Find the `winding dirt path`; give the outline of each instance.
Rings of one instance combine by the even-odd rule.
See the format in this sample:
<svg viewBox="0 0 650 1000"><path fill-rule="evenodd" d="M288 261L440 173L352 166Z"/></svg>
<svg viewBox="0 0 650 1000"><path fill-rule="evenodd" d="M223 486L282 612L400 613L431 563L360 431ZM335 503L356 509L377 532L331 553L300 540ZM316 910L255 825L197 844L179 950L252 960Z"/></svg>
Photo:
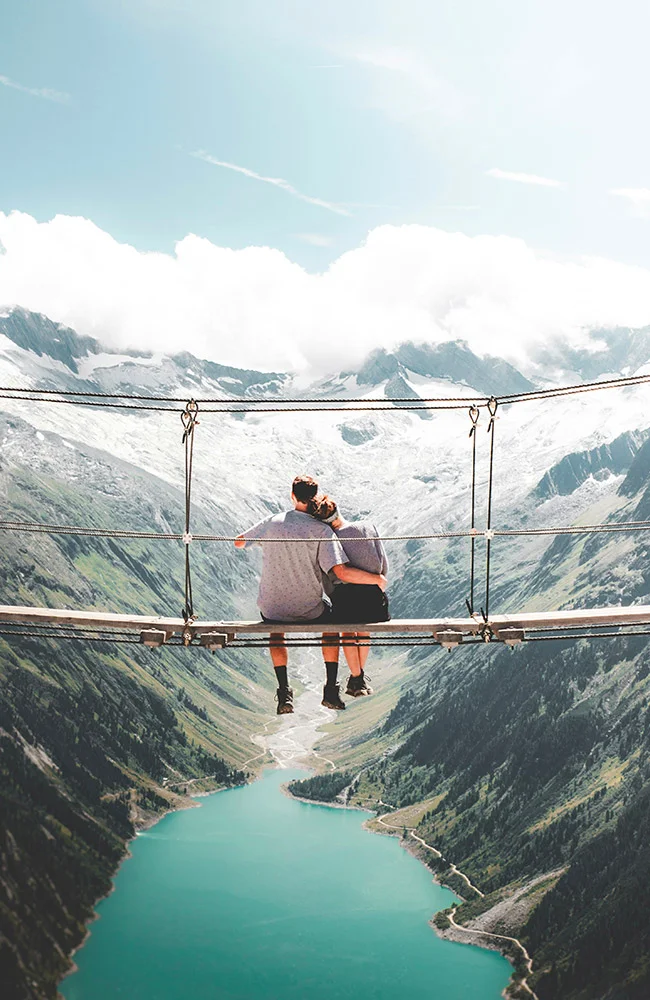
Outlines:
<svg viewBox="0 0 650 1000"><path fill-rule="evenodd" d="M513 937L480 930L476 930L457 923L454 918L455 913L458 908L456 904L448 915L451 926L457 931L467 934L486 937L497 940L507 941L519 948L527 970L527 975L519 980L516 985L524 989L535 1000L539 999L528 983L527 978L532 974L533 968L532 959L524 945L517 939ZM459 870L454 864L450 864L450 871L464 880L466 884L483 899L485 894L474 885L466 874ZM429 844L416 834L414 828L406 827L411 837L431 852L437 857L442 857L441 851ZM387 813L377 817L377 822L388 829L396 831L404 829L403 825L397 826L385 822L386 817L393 814ZM380 805L386 805L380 800Z"/></svg>
<svg viewBox="0 0 650 1000"><path fill-rule="evenodd" d="M397 831L406 828L412 838L418 842L424 847L432 852L437 857L442 857L442 853L436 848L429 844L416 834L414 828L404 827L403 825L397 826L385 822L385 817L393 814L387 813L377 817L377 822L386 828ZM450 863L449 870L455 875L461 878L467 885L471 889L481 897L484 898L484 893L475 886L466 874L458 869L454 864ZM386 805L380 799L380 805Z"/></svg>
<svg viewBox="0 0 650 1000"><path fill-rule="evenodd" d="M250 741L257 746L262 746L261 752L247 759L241 766L242 769L257 760L269 754L269 752L262 742L267 736L268 728L271 723L270 721L264 724L263 730L259 733L254 734L250 736Z"/></svg>
<svg viewBox="0 0 650 1000"><path fill-rule="evenodd" d="M526 966L527 972L527 976L518 981L517 985L525 989L534 1000L538 1000L537 996L530 986L527 981L527 977L532 974L532 968L533 964L532 959L524 945L517 939L510 936L497 934L481 930L477 930L460 925L456 922L454 918L457 907L455 905L451 912L447 914L450 923L453 928L464 933L477 935L494 939L507 941L516 945L520 950Z"/></svg>

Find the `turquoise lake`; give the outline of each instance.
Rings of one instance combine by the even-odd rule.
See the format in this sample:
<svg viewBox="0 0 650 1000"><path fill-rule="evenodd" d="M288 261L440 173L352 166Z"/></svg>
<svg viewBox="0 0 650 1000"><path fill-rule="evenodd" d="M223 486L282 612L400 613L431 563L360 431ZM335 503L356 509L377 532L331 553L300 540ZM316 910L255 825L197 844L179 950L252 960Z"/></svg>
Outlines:
<svg viewBox="0 0 650 1000"><path fill-rule="evenodd" d="M91 924L91 936L76 957L78 970L59 987L66 1000L300 1000L394 1000L398 997L434 1000L498 1000L512 969L500 955L474 947L439 940L427 923L433 913L454 901L452 893L433 884L429 872L393 839L362 830L365 813L300 803L281 793L280 784L305 773L272 769L258 782L201 799L201 807L171 814L136 839L115 880L115 891L97 906L100 919Z"/></svg>

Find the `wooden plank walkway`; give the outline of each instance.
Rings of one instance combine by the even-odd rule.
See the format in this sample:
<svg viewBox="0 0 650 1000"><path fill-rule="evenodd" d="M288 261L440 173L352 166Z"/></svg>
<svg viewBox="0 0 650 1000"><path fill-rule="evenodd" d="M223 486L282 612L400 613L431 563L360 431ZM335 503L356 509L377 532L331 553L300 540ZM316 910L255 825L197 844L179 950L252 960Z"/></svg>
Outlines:
<svg viewBox="0 0 650 1000"><path fill-rule="evenodd" d="M324 629L344 631L370 631L377 634L400 633L432 635L436 631L455 630L468 635L479 632L480 623L471 618L417 619L408 619L370 624L330 625L303 623L292 623L273 625L259 621L195 621L188 626L195 636L207 632L221 632L232 636L241 634L256 635L268 635L281 629L286 634L301 634L322 633ZM52 624L60 626L119 629L139 631L146 629L158 629L172 634L182 632L186 626L182 618L160 616L130 615L92 611L80 611L19 606L0 606L0 621L24 624Z"/></svg>
<svg viewBox="0 0 650 1000"><path fill-rule="evenodd" d="M170 637L188 630L196 638L206 633L221 633L230 641L237 636L264 636L280 630L288 635L321 633L325 629L350 632L366 630L377 637L395 635L437 637L442 633L455 633L465 637L480 634L483 622L476 617L424 619L394 619L388 622L330 625L303 623L271 624L259 621L195 621L186 626L182 618L150 615L137 615L18 606L0 606L0 621L17 625L51 625L81 629L85 628L133 631L157 630ZM529 612L490 616L489 625L495 639L508 638L507 630L523 630L535 633L551 630L584 630L605 626L650 626L650 605L546 612Z"/></svg>

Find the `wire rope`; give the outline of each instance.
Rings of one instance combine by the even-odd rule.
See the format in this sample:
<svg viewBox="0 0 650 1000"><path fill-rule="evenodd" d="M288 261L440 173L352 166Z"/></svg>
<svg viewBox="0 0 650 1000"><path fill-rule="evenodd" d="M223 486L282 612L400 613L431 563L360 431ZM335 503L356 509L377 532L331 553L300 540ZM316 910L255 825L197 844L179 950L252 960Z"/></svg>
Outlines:
<svg viewBox="0 0 650 1000"><path fill-rule="evenodd" d="M370 405L364 400L336 400L337 405L318 406L318 400L298 400L296 404L279 406L268 406L269 400L258 400L268 405L252 409L247 405L251 400L232 406L222 406L212 405L201 409L201 413L348 413L352 412L371 413L378 411L397 411L396 403L403 410L464 410L471 398L454 403L448 403L446 398L426 401L419 397L417 402L413 402L413 396L397 398L387 403L383 400L377 400L377 405ZM40 396L14 395L27 390L16 389L13 394L0 391L0 399L14 400L18 402L45 403L66 403L72 406L94 406L103 409L126 410L145 410L161 413L174 413L183 412L174 406L159 406L143 405L134 401L141 397L122 396L117 398L135 400L129 403L112 403L102 397L87 399L46 397ZM229 399L217 402L229 403ZM479 405L483 405L479 399Z"/></svg>
<svg viewBox="0 0 650 1000"><path fill-rule="evenodd" d="M42 522L27 522L0 520L0 531L78 535L82 537L111 538L118 540L141 540L184 541L185 533L139 531L127 529L114 529L54 524ZM568 534L616 533L650 529L650 520L643 520L568 526L552 526L539 528L491 529L494 537L545 536ZM471 528L465 530L402 535L385 535L355 538L355 542L437 540L467 538L480 540L485 537L485 532ZM192 542L234 542L241 536L192 533ZM269 539L260 537L246 539L250 542L262 542L270 544L303 543L314 543L314 538Z"/></svg>
<svg viewBox="0 0 650 1000"><path fill-rule="evenodd" d="M486 541L486 566L485 589L485 607L481 609L484 621L488 622L489 612L490 586L491 553L492 535L491 528L493 489L494 453L494 441L496 417L499 403L493 396L487 405L490 416L488 431L490 439L489 465L485 537Z"/></svg>
<svg viewBox="0 0 650 1000"><path fill-rule="evenodd" d="M469 411L471 426L469 436L472 442L470 506L471 512L471 524L470 529L473 534L475 530L476 486L476 453L477 429L480 413L479 409L475 406L470 406ZM466 603L470 616L474 614L475 557L476 536L472 534L470 546L470 595Z"/></svg>
<svg viewBox="0 0 650 1000"><path fill-rule="evenodd" d="M195 429L198 424L198 404L193 400L189 400L181 416L183 427L182 443L184 444L185 468L185 532L183 538L185 549L184 598L184 605L182 613L186 623L192 620L194 616L191 569L190 544L192 537L190 533L191 509L191 497L193 462L194 438Z"/></svg>
<svg viewBox="0 0 650 1000"><path fill-rule="evenodd" d="M395 403L406 404L401 408L410 409L428 408L418 404L440 404L440 408L464 408L469 404L487 407L492 397L478 395L459 397L418 397L418 403L414 402L413 397L396 397L385 407L374 405L384 402L383 398L354 397L344 398L323 397L309 400L303 397L276 398L275 403L283 405L259 411L264 412L281 412L294 404L301 410L315 408L324 409L333 404L338 408L345 408L347 403L363 404L361 408L393 409ZM80 405L92 405L116 406L121 405L108 402L93 404L92 400L129 400L130 404L121 404L125 408L131 408L131 403L151 402L174 403L185 403L188 397L171 397L122 393L107 393L76 390L62 390L25 387L0 386L0 398L24 398L43 397L35 401L71 402ZM632 387L650 382L650 373L547 388L499 395L498 400L503 405L613 388ZM266 397L231 397L227 398L209 398L196 400L203 412L247 412L222 408L222 404L239 404L255 407L270 403ZM149 407L139 406L143 409L166 410L170 407ZM54 399L55 395L73 397L69 399ZM214 411L206 408L214 405L220 408Z"/></svg>

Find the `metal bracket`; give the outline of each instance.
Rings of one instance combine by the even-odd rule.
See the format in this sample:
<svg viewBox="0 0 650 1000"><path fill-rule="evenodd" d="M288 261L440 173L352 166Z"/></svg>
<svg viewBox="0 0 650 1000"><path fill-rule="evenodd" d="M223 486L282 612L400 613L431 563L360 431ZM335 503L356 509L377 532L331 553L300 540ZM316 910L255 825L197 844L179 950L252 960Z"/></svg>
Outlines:
<svg viewBox="0 0 650 1000"><path fill-rule="evenodd" d="M515 628L505 628L499 630L496 634L498 640L502 641L507 645L511 647L515 645L523 642L524 636L524 630Z"/></svg>
<svg viewBox="0 0 650 1000"><path fill-rule="evenodd" d="M206 632L201 634L200 639L200 645L214 652L215 650L223 648L228 644L229 637L227 633L213 632Z"/></svg>
<svg viewBox="0 0 650 1000"><path fill-rule="evenodd" d="M156 647L161 646L166 642L167 634L165 631L156 629L146 629L141 631L140 636L140 642L145 645L151 647Z"/></svg>
<svg viewBox="0 0 650 1000"><path fill-rule="evenodd" d="M445 631L434 632L434 638L442 647L451 651L451 649L457 646L462 642L463 636L461 632L454 630L445 630Z"/></svg>

